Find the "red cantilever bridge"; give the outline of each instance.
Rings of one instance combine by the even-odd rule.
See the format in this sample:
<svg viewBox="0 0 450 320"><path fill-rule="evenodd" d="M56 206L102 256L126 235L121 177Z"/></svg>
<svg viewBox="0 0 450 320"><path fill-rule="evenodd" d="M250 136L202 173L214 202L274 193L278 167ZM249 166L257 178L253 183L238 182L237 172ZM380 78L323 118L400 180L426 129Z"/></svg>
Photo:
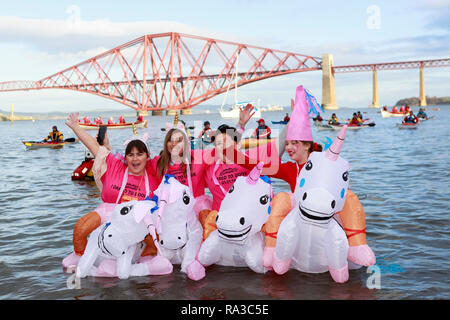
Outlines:
<svg viewBox="0 0 450 320"><path fill-rule="evenodd" d="M37 81L9 81L0 83L0 92L28 90L55 89L67 89L94 94L126 105L140 112L167 110L187 110L232 88L268 78L292 73L322 70L322 58L307 55L202 37L178 33L162 33L143 36ZM332 67L332 72L370 71L375 68L382 69L385 64L372 65ZM427 66L450 66L450 59L420 61L416 67ZM391 70L397 66L400 70L403 65L411 65L411 62L397 62L394 67L391 62Z"/></svg>

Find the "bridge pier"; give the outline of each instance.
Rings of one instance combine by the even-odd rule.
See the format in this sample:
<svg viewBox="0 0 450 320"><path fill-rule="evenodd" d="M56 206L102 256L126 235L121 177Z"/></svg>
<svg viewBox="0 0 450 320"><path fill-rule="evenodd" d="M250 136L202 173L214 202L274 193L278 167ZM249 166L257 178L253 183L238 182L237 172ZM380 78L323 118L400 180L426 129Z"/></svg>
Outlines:
<svg viewBox="0 0 450 320"><path fill-rule="evenodd" d="M156 110L152 111L152 116L161 116L163 115L163 111L161 110L154 111Z"/></svg>
<svg viewBox="0 0 450 320"><path fill-rule="evenodd" d="M140 115L144 116L148 116L148 111L146 110L138 110L140 109L136 110L137 112L137 116L141 116Z"/></svg>
<svg viewBox="0 0 450 320"><path fill-rule="evenodd" d="M322 108L325 110L337 110L338 108L336 101L335 86L334 74L333 67L333 58L332 54L323 54L322 57Z"/></svg>
<svg viewBox="0 0 450 320"><path fill-rule="evenodd" d="M183 115L191 115L192 113L192 109L190 108L186 109L181 109L180 114Z"/></svg>
<svg viewBox="0 0 450 320"><path fill-rule="evenodd" d="M166 111L166 115L169 116L176 116L174 115L178 114L178 110L174 109L167 109Z"/></svg>
<svg viewBox="0 0 450 320"><path fill-rule="evenodd" d="M426 100L424 84L424 78L423 67L423 63L421 63L420 66L420 80L419 105L421 107L423 107L427 105Z"/></svg>
<svg viewBox="0 0 450 320"><path fill-rule="evenodd" d="M377 74L376 67L373 67L373 96L371 108L378 108L380 107L379 102L378 90L377 83Z"/></svg>

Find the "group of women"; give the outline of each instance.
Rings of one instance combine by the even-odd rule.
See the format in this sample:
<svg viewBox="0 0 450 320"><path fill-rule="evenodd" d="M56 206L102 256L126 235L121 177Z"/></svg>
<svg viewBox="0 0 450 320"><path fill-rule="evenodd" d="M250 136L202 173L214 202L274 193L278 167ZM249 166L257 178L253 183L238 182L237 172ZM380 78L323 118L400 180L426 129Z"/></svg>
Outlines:
<svg viewBox="0 0 450 320"><path fill-rule="evenodd" d="M180 182L190 188L197 201L196 209L200 221L204 228L204 240L215 227L215 218L225 195L238 177L247 175L260 160L265 163L264 174L286 181L294 192L298 174L312 151L321 151L321 146L313 141L311 128L302 129L295 125L286 125L277 140L257 150L241 153L238 148L239 141L247 123L253 115L253 106L247 105L240 113L237 129L224 124L218 127L213 136L214 148L205 150L190 150L190 144L186 132L182 126L174 125L168 128L163 145L163 149L159 155L152 157L145 142L146 137L137 138L126 142L125 154L112 154L107 135L102 146L98 144L97 140L80 127L77 113L69 115L66 123L95 157L93 170L97 185L101 191L101 203L96 209L80 218L74 227L73 236L74 251L63 260L63 267L68 268L76 266L86 247L88 235L99 226L108 221L116 204L132 200L144 200L147 196L151 197L165 174L171 174ZM355 194L349 193L348 202L340 214L340 220L347 234L350 247L349 256L355 256L354 262L364 265L370 265L375 262L372 251L366 244L364 211ZM274 196L271 215L263 230L266 234L265 263L270 265L270 258L275 246L277 230L283 217L290 211L294 203L292 193L282 192ZM155 255L157 251L152 238L149 234L145 240L146 246L140 257ZM286 151L292 161L282 163L281 156ZM205 194L206 186L212 195L212 203Z"/></svg>

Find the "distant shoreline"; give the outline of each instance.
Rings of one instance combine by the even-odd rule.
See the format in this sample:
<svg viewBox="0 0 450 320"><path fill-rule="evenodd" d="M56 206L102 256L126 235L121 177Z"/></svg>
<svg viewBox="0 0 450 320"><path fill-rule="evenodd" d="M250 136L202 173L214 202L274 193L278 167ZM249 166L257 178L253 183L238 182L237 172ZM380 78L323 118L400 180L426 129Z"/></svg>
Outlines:
<svg viewBox="0 0 450 320"><path fill-rule="evenodd" d="M427 105L441 105L450 104L450 97L430 97L426 96L426 99ZM418 106L420 101L418 97L412 97L410 98L405 98L398 101L395 105L398 106L407 105Z"/></svg>

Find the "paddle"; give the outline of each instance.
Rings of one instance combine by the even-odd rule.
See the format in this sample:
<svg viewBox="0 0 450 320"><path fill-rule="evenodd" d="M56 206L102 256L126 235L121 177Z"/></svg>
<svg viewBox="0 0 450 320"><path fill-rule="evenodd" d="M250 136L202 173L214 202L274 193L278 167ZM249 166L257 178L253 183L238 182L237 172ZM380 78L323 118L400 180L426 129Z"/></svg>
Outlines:
<svg viewBox="0 0 450 320"><path fill-rule="evenodd" d="M195 129L195 126L190 126L187 128L191 130ZM161 131L166 131L166 128L161 128Z"/></svg>
<svg viewBox="0 0 450 320"><path fill-rule="evenodd" d="M63 140L65 141L63 142L75 142L76 140L76 138L68 138Z"/></svg>

